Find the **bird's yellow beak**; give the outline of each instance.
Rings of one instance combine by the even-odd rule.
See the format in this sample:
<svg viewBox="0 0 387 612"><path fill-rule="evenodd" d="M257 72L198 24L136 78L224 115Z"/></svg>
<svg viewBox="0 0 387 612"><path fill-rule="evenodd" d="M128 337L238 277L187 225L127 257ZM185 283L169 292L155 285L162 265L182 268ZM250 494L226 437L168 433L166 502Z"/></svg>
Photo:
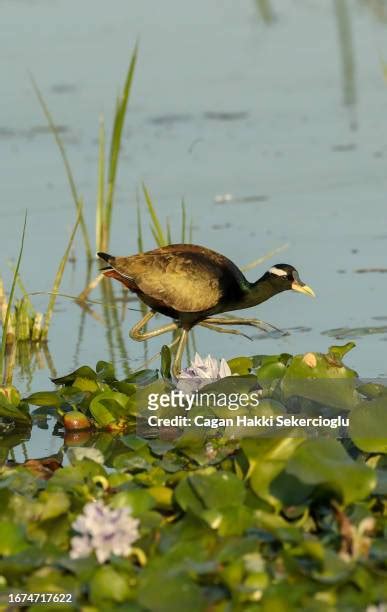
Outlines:
<svg viewBox="0 0 387 612"><path fill-rule="evenodd" d="M305 284L298 283L297 281L294 281L291 286L292 290L299 292L312 297L317 297L312 289L312 288Z"/></svg>

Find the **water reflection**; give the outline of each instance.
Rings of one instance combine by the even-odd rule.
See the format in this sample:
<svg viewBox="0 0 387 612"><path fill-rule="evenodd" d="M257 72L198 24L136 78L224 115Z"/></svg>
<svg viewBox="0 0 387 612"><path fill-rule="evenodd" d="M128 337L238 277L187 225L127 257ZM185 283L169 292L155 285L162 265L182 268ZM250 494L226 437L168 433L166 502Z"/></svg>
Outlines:
<svg viewBox="0 0 387 612"><path fill-rule="evenodd" d="M35 374L39 370L46 370L48 375L54 379L57 375L57 371L47 342L41 342L19 341L19 342L8 345L6 349L4 375L4 385L11 385L15 376L16 376L24 381L24 385L27 392L31 391Z"/></svg>
<svg viewBox="0 0 387 612"><path fill-rule="evenodd" d="M271 0L256 0L256 4L260 17L264 23L269 24L270 24L274 21L275 17L271 3Z"/></svg>
<svg viewBox="0 0 387 612"><path fill-rule="evenodd" d="M356 103L356 70L353 43L352 32L351 14L348 8L347 0L333 0L335 14L337 26L341 61L342 84L343 92L343 101L345 105L352 109ZM350 125L354 131L357 127L357 121L354 113L350 120Z"/></svg>
<svg viewBox="0 0 387 612"><path fill-rule="evenodd" d="M370 10L376 19L386 24L387 20L387 5L386 0L360 0L362 5Z"/></svg>

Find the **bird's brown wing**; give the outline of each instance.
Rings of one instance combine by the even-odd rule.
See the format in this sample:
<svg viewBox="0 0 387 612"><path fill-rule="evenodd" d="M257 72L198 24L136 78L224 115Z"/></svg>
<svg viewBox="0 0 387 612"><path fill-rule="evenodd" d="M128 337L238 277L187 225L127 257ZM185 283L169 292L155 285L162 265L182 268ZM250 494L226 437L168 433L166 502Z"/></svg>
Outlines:
<svg viewBox="0 0 387 612"><path fill-rule="evenodd" d="M176 248L172 249L167 247L129 257L117 257L111 262L114 269L120 274L134 282L141 292L164 304L170 308L183 312L198 312L207 310L215 306L222 297L221 279L223 270L219 262L208 260L201 252L189 251L184 244L181 250Z"/></svg>

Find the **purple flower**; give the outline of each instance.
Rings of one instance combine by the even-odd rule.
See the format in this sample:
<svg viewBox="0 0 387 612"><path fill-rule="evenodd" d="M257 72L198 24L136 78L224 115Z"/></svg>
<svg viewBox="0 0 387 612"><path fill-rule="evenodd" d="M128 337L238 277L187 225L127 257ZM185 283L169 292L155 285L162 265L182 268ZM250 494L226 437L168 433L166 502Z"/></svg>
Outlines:
<svg viewBox="0 0 387 612"><path fill-rule="evenodd" d="M232 375L231 371L225 359L223 357L219 362L214 358L209 355L203 359L197 352L194 358L191 362L190 366L182 370L179 376L176 387L185 391L186 393L191 392L191 393L207 384L228 376Z"/></svg>
<svg viewBox="0 0 387 612"><path fill-rule="evenodd" d="M102 501L87 503L83 510L83 514L79 515L72 525L73 529L80 534L71 538L71 546L70 557L74 559L88 556L94 551L99 563L105 563L113 554L117 556L128 556L132 550L131 544L139 538L138 524L139 520L132 517L130 508L126 507L114 509L104 505Z"/></svg>

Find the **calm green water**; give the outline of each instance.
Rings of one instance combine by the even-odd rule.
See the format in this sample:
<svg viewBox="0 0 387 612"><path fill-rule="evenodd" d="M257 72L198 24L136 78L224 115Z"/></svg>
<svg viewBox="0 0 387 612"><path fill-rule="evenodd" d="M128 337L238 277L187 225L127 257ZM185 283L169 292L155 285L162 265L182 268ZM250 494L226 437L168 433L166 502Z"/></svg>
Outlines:
<svg viewBox="0 0 387 612"><path fill-rule="evenodd" d="M358 334L358 347L347 360L365 376L386 375L386 274L356 274L356 268L385 268L387 239L387 89L380 58L387 60L386 2L345 1L329 2L284 0L273 2L199 0L195 2L115 1L113 12L102 0L28 0L0 0L0 69L3 85L0 100L0 208L1 274L10 277L6 261L16 256L24 212L27 207L29 216L22 275L29 291L49 291L75 215L60 159L29 82L28 71L33 72L62 131L79 188L85 199L85 211L91 230L94 226L98 116L103 111L108 123L136 38L140 40L140 57L125 133L111 248L116 255L137 252L135 208L141 180L147 183L162 218L169 216L177 242L180 235L180 201L183 196L194 221L194 241L221 251L242 265L287 242L290 247L263 267L285 260L298 268L302 279L314 288L319 298L313 301L299 295L283 294L250 313L283 328L297 328L288 338L246 340L202 330L195 334L200 353L228 357L238 354L324 350L334 340L321 333L334 328L381 327L380 333ZM132 368L142 365L145 348L129 340L127 331L140 315L128 310L123 322L120 303L113 332L93 317L80 311L75 302L59 298L48 345L58 375L79 365L113 357L121 370L129 357ZM81 237L75 247L76 262L68 268L62 291L75 296L84 287L86 272ZM33 378L18 370L14 381L24 389L50 388L45 356L32 360ZM44 309L48 298L35 296L36 309ZM219 203L214 200L223 194L232 194L236 200ZM162 344L156 340L147 347L152 356ZM153 238L146 232L145 247L154 247ZM99 301L103 296L98 288L90 297ZM264 268L249 273L249 278L260 276ZM122 330L123 346L119 347L117 329ZM103 316L102 307L96 304L95 311Z"/></svg>

